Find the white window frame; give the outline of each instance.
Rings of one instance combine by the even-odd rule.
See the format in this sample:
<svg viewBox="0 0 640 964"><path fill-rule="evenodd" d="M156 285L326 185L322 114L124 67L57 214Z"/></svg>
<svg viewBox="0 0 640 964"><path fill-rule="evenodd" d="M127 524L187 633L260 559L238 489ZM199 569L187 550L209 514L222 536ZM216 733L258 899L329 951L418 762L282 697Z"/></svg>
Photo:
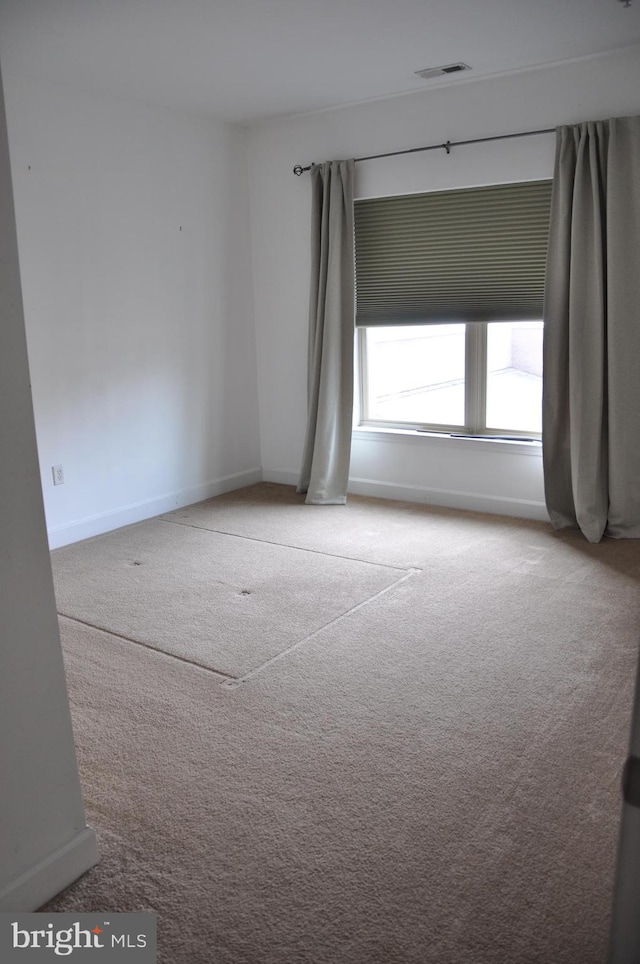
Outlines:
<svg viewBox="0 0 640 964"><path fill-rule="evenodd" d="M357 327L358 402L359 408L356 428L403 430L462 438L504 439L517 442L541 442L541 433L520 431L516 430L489 428L486 423L487 373L487 327L494 319L459 322L465 324L465 426L393 420L379 420L369 417L368 406L368 379L366 341L367 326Z"/></svg>

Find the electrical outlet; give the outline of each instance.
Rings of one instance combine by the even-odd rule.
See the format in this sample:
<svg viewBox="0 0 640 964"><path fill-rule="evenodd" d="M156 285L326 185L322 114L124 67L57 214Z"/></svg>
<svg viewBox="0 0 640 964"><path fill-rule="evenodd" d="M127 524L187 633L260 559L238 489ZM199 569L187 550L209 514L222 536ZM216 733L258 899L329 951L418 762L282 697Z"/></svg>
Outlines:
<svg viewBox="0 0 640 964"><path fill-rule="evenodd" d="M63 466L60 464L52 467L53 482L55 486L56 485L64 484L64 475Z"/></svg>

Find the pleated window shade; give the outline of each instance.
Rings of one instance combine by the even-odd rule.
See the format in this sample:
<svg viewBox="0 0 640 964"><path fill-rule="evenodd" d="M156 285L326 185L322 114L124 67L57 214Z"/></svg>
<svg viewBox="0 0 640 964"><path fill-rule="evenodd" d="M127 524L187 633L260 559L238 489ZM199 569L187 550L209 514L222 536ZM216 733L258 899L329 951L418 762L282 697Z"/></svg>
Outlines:
<svg viewBox="0 0 640 964"><path fill-rule="evenodd" d="M356 283L356 323L360 326L450 322L542 319L542 314L552 181L548 180L355 201Z"/></svg>

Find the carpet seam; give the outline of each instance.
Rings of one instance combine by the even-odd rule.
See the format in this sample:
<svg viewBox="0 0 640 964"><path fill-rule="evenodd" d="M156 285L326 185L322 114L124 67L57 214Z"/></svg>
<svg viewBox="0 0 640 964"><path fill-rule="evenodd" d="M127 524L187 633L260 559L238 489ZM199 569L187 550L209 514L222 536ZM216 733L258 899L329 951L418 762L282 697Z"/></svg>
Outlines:
<svg viewBox="0 0 640 964"><path fill-rule="evenodd" d="M124 641L141 647L147 650L161 654L167 657L197 668L202 670L208 673L222 677L224 681L233 681L239 678L227 673L204 665L176 654L170 653L165 650L153 645L113 631L74 616L58 611L57 615L66 619Z"/></svg>
<svg viewBox="0 0 640 964"><path fill-rule="evenodd" d="M411 577L421 573L420 569L410 568L398 579L391 584L332 619L289 647L253 669L239 677L231 677L223 681L220 686L230 690L238 688L275 663L286 657L312 640L318 635L330 627L349 617L378 598L392 590Z"/></svg>
<svg viewBox="0 0 640 964"><path fill-rule="evenodd" d="M226 531L219 529L212 529L184 522L171 520L160 516L152 520L190 528L203 532L209 532L226 535L231 537L264 544L321 555L346 561L354 561L379 568L386 568L401 572L406 572L408 567L385 563L378 563L356 557L327 552L322 550L292 545ZM422 573L422 568L413 566L411 569Z"/></svg>

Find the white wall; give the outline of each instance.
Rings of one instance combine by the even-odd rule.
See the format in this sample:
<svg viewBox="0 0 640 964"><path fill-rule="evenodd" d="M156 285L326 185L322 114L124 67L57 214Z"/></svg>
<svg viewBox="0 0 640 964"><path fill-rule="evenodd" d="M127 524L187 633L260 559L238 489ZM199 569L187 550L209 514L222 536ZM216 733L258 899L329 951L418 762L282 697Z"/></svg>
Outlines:
<svg viewBox="0 0 640 964"><path fill-rule="evenodd" d="M0 85L0 680L0 912L32 911L97 862L95 834L86 827L77 769L60 644L39 477L21 295L15 225L2 90Z"/></svg>
<svg viewBox="0 0 640 964"><path fill-rule="evenodd" d="M248 141L263 473L268 480L294 482L299 469L304 434L310 201L308 176L294 177L292 166L342 157L361 156L431 144L527 130L640 112L640 50L636 47L611 55L475 82L460 82L421 93L254 125ZM355 433L349 490L545 518L540 446L392 435ZM454 148L449 156L439 151L361 163L356 166L356 196L367 197L550 177L553 173L554 135Z"/></svg>
<svg viewBox="0 0 640 964"><path fill-rule="evenodd" d="M44 84L13 74L6 79L8 121L28 343L45 510L52 547L193 502L261 477L250 261L245 132L229 125L65 87ZM51 466L63 464L65 485L53 486Z"/></svg>

